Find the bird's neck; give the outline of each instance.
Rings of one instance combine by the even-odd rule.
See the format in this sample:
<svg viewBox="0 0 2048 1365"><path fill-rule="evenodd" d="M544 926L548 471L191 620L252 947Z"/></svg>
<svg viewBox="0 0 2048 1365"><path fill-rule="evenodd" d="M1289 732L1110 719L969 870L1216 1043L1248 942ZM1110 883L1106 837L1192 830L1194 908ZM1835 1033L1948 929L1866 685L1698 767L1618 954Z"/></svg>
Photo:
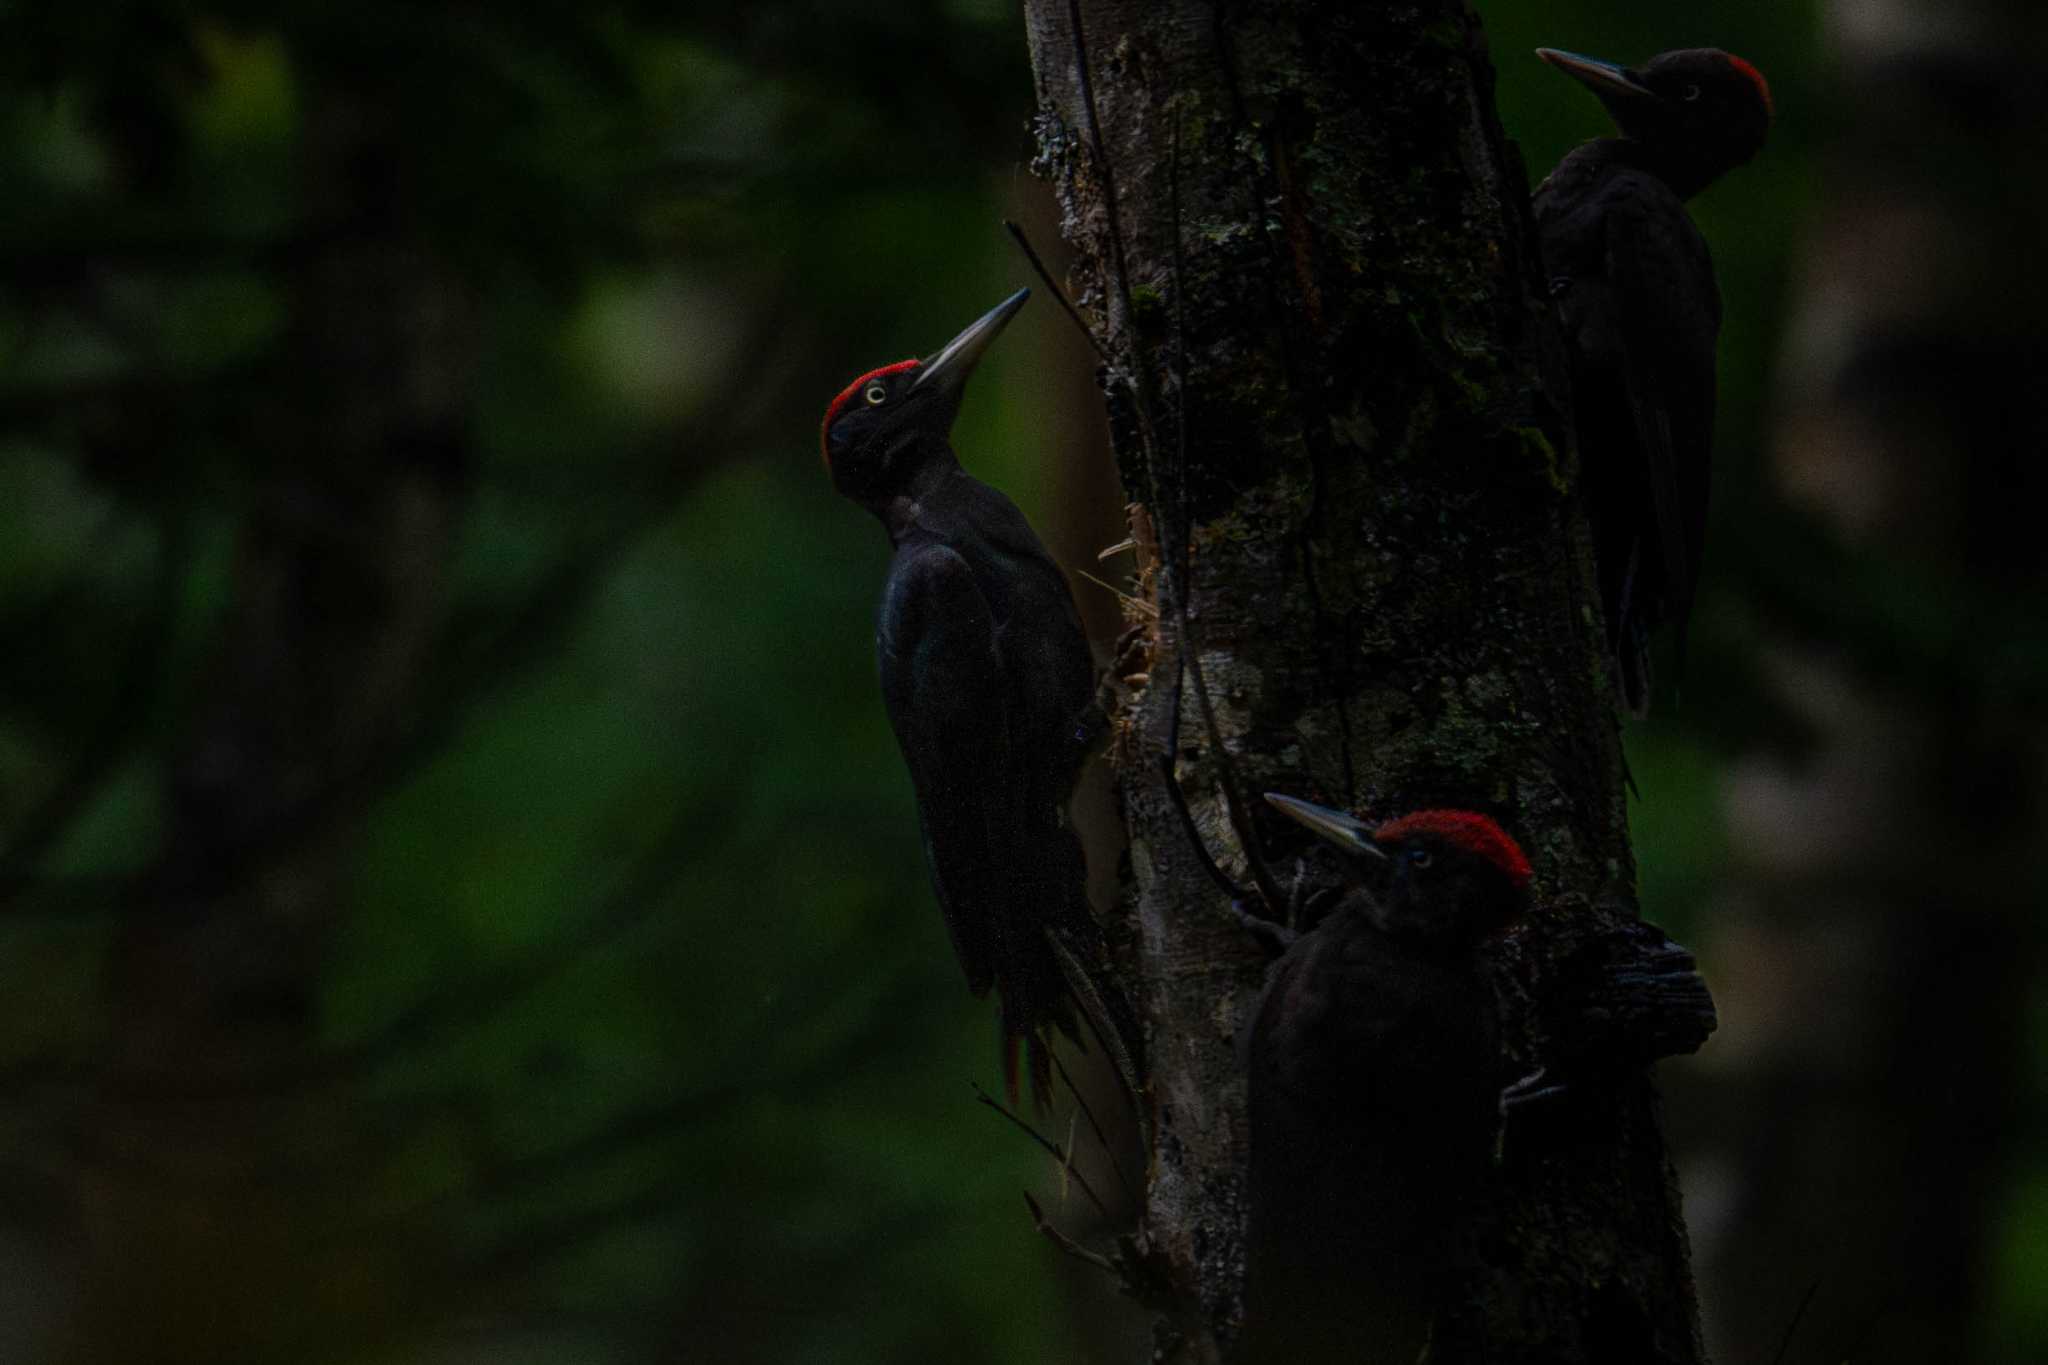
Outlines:
<svg viewBox="0 0 2048 1365"><path fill-rule="evenodd" d="M1699 150L1667 142L1651 142L1624 136L1604 140L1612 145L1616 159L1654 175L1665 183L1681 201L1689 200L1715 181L1729 168L1699 154Z"/></svg>
<svg viewBox="0 0 2048 1365"><path fill-rule="evenodd" d="M1346 907L1353 913L1347 929L1352 936L1373 938L1413 957L1456 962L1470 956L1473 937L1444 922L1438 909L1417 905L1400 896L1377 896L1361 891Z"/></svg>
<svg viewBox="0 0 2048 1365"><path fill-rule="evenodd" d="M942 440L935 442L921 442L917 448L904 453L905 467L911 470L909 478L869 505L887 529L892 545L900 544L916 526L924 504L960 469L957 459L948 444Z"/></svg>

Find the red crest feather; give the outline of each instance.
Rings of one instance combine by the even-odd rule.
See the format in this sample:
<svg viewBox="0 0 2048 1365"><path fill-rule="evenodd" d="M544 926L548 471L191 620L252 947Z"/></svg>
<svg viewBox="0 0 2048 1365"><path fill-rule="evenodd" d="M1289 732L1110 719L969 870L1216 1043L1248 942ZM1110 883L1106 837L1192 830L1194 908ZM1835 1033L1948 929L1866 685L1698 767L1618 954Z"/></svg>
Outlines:
<svg viewBox="0 0 2048 1365"><path fill-rule="evenodd" d="M842 410L868 381L914 368L921 363L917 358L911 358L864 373L841 390L828 406L821 427L821 448L828 471L831 463L827 438L832 425Z"/></svg>
<svg viewBox="0 0 2048 1365"><path fill-rule="evenodd" d="M1518 890L1526 887L1532 876L1532 868L1519 846L1494 820L1482 814L1455 810L1428 810L1409 814L1381 825L1374 832L1374 841L1381 843L1397 842L1415 834L1430 834L1492 863L1506 875Z"/></svg>
<svg viewBox="0 0 2048 1365"><path fill-rule="evenodd" d="M1774 117L1775 112L1773 99L1766 79L1756 67L1742 58L1731 54L1724 54L1732 67L1747 78L1754 84L1764 103L1767 113Z"/></svg>

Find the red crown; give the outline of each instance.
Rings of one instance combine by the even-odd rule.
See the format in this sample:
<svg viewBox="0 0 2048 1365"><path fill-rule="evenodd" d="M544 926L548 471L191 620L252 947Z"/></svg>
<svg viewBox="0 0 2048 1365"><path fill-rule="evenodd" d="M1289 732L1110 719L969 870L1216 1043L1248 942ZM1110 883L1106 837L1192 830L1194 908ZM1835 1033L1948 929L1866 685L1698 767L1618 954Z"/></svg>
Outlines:
<svg viewBox="0 0 2048 1365"><path fill-rule="evenodd" d="M1753 83L1761 97L1768 113L1774 117L1775 112L1773 99L1766 79L1756 67L1742 58L1731 54L1725 54L1729 64Z"/></svg>
<svg viewBox="0 0 2048 1365"><path fill-rule="evenodd" d="M1417 834L1430 834L1492 863L1520 890L1526 887L1532 876L1532 868L1519 846L1494 820L1482 814L1455 810L1427 810L1410 814L1380 825L1372 835L1378 843L1396 842Z"/></svg>
<svg viewBox="0 0 2048 1365"><path fill-rule="evenodd" d="M876 369L859 376L841 390L828 406L821 427L821 448L828 471L830 468L830 456L828 438L830 428L842 410L868 381L914 368L921 363L917 358L911 358Z"/></svg>

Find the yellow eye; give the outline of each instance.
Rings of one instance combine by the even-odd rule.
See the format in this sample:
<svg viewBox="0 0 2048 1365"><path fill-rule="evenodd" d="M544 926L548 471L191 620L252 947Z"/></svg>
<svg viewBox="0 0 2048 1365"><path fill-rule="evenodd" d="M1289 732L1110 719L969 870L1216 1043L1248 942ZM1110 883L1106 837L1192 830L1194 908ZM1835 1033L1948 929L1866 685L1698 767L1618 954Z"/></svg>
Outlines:
<svg viewBox="0 0 2048 1365"><path fill-rule="evenodd" d="M863 396L866 403L871 406L879 405L884 402L887 396L886 388L880 382L868 386L864 391Z"/></svg>

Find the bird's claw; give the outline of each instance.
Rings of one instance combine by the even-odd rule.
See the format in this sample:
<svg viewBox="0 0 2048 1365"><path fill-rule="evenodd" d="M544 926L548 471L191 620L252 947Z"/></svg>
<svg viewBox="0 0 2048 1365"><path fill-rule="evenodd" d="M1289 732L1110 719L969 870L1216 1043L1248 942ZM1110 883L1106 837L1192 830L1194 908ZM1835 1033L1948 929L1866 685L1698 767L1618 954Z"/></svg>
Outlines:
<svg viewBox="0 0 2048 1365"><path fill-rule="evenodd" d="M1244 900L1233 899L1230 905L1230 912L1242 930L1262 947L1273 958L1285 953L1300 936L1299 932L1280 922L1260 916L1247 909Z"/></svg>

